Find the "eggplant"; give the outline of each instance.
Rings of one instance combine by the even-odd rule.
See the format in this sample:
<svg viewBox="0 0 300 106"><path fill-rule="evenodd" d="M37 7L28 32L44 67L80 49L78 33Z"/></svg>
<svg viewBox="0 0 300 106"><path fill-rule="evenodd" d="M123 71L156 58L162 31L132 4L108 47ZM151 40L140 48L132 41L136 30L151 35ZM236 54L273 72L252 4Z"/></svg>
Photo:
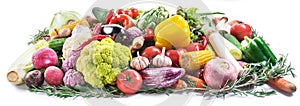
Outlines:
<svg viewBox="0 0 300 106"><path fill-rule="evenodd" d="M163 67L159 68L148 68L144 70L141 71L141 74L145 85L156 88L164 88L169 87L176 83L181 77L183 77L185 73L185 69L183 68L166 67Z"/></svg>

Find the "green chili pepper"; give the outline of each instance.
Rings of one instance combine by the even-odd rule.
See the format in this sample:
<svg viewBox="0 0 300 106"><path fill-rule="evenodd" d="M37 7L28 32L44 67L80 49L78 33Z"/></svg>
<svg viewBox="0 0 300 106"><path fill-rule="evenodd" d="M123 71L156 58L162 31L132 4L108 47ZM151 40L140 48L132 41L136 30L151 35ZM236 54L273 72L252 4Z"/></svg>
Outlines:
<svg viewBox="0 0 300 106"><path fill-rule="evenodd" d="M249 57L250 60L254 62L259 62L263 61L268 60L266 56L265 56L263 52L256 43L257 42L255 42L251 39L249 37L245 37L241 44L242 44L242 48L241 49L246 56Z"/></svg>
<svg viewBox="0 0 300 106"><path fill-rule="evenodd" d="M269 61L273 64L275 64L277 59L273 52L271 50L268 46L264 41L262 38L263 37L257 37L253 38L253 40L262 51Z"/></svg>

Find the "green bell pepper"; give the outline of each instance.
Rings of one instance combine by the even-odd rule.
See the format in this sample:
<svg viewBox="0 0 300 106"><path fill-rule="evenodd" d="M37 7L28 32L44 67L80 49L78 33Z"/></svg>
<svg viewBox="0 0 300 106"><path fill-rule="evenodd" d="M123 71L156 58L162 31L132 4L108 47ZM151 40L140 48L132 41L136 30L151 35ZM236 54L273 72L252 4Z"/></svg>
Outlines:
<svg viewBox="0 0 300 106"><path fill-rule="evenodd" d="M262 51L270 62L273 64L275 64L277 60L276 56L274 54L268 46L264 41L262 38L263 37L257 37L253 38L253 40Z"/></svg>
<svg viewBox="0 0 300 106"><path fill-rule="evenodd" d="M256 43L256 42L249 38L250 37L245 37L243 41L241 43L242 47L241 49L244 54L253 62L259 62L263 61L268 60L268 59L260 48Z"/></svg>

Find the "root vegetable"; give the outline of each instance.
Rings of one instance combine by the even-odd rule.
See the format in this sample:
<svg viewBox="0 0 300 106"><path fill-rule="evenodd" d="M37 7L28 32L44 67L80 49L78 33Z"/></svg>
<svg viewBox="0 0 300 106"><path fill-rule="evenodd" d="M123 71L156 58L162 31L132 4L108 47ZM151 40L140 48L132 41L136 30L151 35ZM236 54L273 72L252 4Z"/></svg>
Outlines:
<svg viewBox="0 0 300 106"><path fill-rule="evenodd" d="M64 74L62 70L57 67L53 66L48 67L45 71L44 76L46 82L51 86L58 86L63 84L63 80Z"/></svg>
<svg viewBox="0 0 300 106"><path fill-rule="evenodd" d="M218 89L223 87L227 81L234 81L236 80L238 76L238 72L231 62L225 59L219 58L218 58L210 60L206 65L205 64L203 76L205 81L209 87Z"/></svg>
<svg viewBox="0 0 300 106"><path fill-rule="evenodd" d="M277 79L272 79L268 80L268 82L270 85L275 87L282 91L283 91L290 94L296 91L296 87L295 84L292 83L288 81L283 78L279 78Z"/></svg>
<svg viewBox="0 0 300 106"><path fill-rule="evenodd" d="M25 77L25 82L27 87L31 88L35 87L39 87L42 86L42 85L44 81L43 73L41 71L37 70L33 70L33 71L28 72Z"/></svg>
<svg viewBox="0 0 300 106"><path fill-rule="evenodd" d="M203 84L204 85L206 85L206 82L201 79L198 78L190 75L186 75L183 77L187 78L194 83L195 83L195 87L198 88L204 88Z"/></svg>
<svg viewBox="0 0 300 106"><path fill-rule="evenodd" d="M47 48L42 48L38 50L32 55L32 62L35 68L38 69L46 68L50 66L55 66L58 62L58 57L56 53L53 49Z"/></svg>

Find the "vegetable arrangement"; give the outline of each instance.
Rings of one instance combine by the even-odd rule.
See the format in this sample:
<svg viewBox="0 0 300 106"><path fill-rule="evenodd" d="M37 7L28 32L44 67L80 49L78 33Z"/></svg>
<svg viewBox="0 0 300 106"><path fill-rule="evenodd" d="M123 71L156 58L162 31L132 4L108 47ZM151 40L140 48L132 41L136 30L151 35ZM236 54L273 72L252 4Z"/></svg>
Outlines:
<svg viewBox="0 0 300 106"><path fill-rule="evenodd" d="M223 14L219 12L205 13L198 13L196 8L188 8L178 7L176 13L169 13L166 8L161 6L148 10L139 10L133 7L128 9L122 8L115 10L110 10L95 6L92 10L93 16L87 16L81 19L79 14L73 11L64 11L54 16L50 28L46 28L33 37L29 44L33 44L11 67L7 75L8 81L14 84L19 85L25 84L31 92L43 92L51 96L64 97L121 97L139 93L152 93L156 94L165 93L179 93L185 91L189 92L193 91L201 93L205 96L212 96L223 97L228 94L254 95L260 97L271 95L276 93L275 91L255 90L255 87L265 84L276 87L286 93L291 94L296 91L296 86L283 78L288 75L295 77L291 64L286 63L287 57L282 55L277 57L272 51L266 43L262 36L259 36L251 26L238 20L234 20L228 23L228 17L220 17L208 18L208 15Z"/></svg>

